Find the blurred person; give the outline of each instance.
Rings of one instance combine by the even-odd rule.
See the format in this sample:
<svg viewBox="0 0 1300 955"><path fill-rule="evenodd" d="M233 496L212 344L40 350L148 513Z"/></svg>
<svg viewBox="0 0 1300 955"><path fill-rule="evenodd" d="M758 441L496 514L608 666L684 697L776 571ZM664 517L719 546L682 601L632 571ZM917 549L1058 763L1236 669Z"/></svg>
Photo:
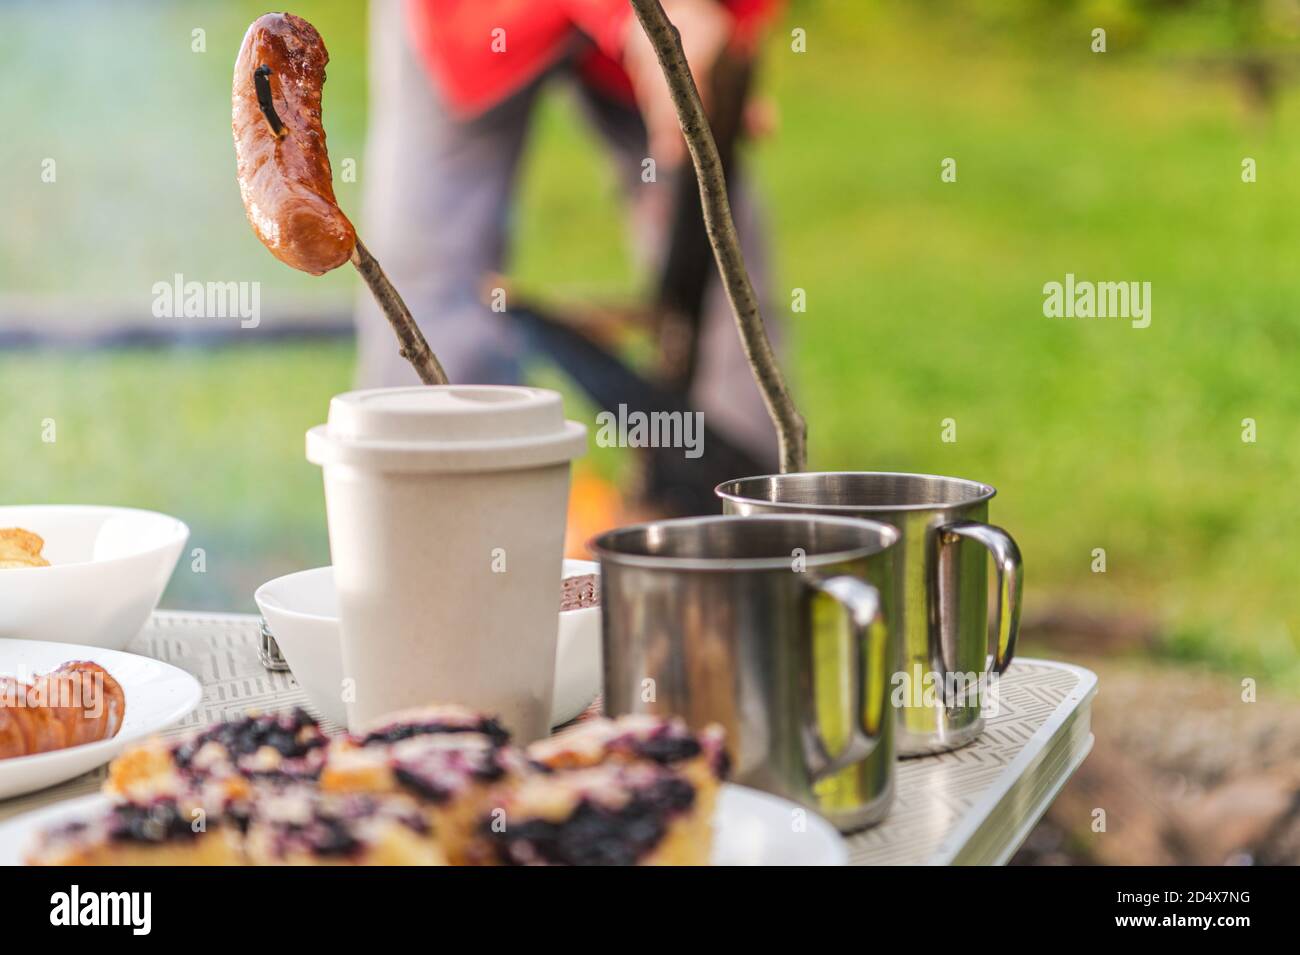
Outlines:
<svg viewBox="0 0 1300 955"><path fill-rule="evenodd" d="M662 261L675 191L673 171L689 159L660 67L626 0L371 0L370 108L362 233L403 295L453 382L517 383L525 350L509 315L495 312L481 302L484 277L505 269L517 174L531 117L545 83L556 80L573 86L585 116L607 146L631 208L634 245L645 266L655 267ZM728 304L715 274L705 298L692 400L711 426L776 470L776 437L742 351ZM664 0L665 11L678 27L698 86L705 91L710 70L724 49L751 50L780 0ZM394 346L391 330L369 295L360 296L358 312L360 388L416 383L417 378ZM765 304L766 255L753 198L742 183L732 183L732 205L753 282ZM642 182L642 162L654 157L658 183Z"/></svg>

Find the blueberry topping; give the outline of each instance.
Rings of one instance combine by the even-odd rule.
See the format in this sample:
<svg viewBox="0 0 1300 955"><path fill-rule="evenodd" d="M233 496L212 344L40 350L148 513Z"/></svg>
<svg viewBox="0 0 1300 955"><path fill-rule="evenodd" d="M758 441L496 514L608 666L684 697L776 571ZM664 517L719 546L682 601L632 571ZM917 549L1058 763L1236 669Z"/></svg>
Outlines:
<svg viewBox="0 0 1300 955"><path fill-rule="evenodd" d="M719 747L713 756L712 767L715 776L720 780L724 780L729 777L731 770L731 758L725 747Z"/></svg>
<svg viewBox="0 0 1300 955"><path fill-rule="evenodd" d="M244 805L235 805L227 808L224 817L240 834L246 834L252 821L252 811L250 806Z"/></svg>
<svg viewBox="0 0 1300 955"><path fill-rule="evenodd" d="M394 767L393 772L394 776L399 783L414 793L438 803L444 802L451 794L450 790L440 785L427 775L415 771L405 766L399 765Z"/></svg>
<svg viewBox="0 0 1300 955"><path fill-rule="evenodd" d="M629 747L635 756L666 765L691 759L699 755L701 751L700 743L691 735L680 735L667 732L660 732L643 739L631 739Z"/></svg>
<svg viewBox="0 0 1300 955"><path fill-rule="evenodd" d="M295 847L323 857L344 857L357 855L367 847L361 827L366 821L381 817L397 823L418 834L427 836L431 830L427 821L417 809L408 812L387 808L367 797L353 797L334 801L313 803L309 819L304 821L271 819L268 823L274 828L276 849L282 856Z"/></svg>
<svg viewBox="0 0 1300 955"><path fill-rule="evenodd" d="M506 776L506 769L500 757L503 750L495 748L485 748L480 750L435 750L396 760L392 763L392 771L398 782L417 795L442 803L463 787L467 781L494 782Z"/></svg>
<svg viewBox="0 0 1300 955"><path fill-rule="evenodd" d="M312 827L309 839L312 850L320 856L343 856L355 854L361 847L361 843L355 837L344 820L333 818L318 818Z"/></svg>
<svg viewBox="0 0 1300 955"><path fill-rule="evenodd" d="M584 799L567 819L559 822L536 819L510 825L503 831L494 832L489 821L481 829L495 844L499 860L506 865L540 862L553 865L634 865L661 841L673 816L688 810L694 802L695 792L690 783L675 777L660 779L637 791L622 808L612 809Z"/></svg>
<svg viewBox="0 0 1300 955"><path fill-rule="evenodd" d="M160 843L174 839L194 839L198 834L191 825L192 819L178 807L174 801L162 800L149 805L127 804L114 806L108 822L108 836L115 840L151 843Z"/></svg>
<svg viewBox="0 0 1300 955"><path fill-rule="evenodd" d="M487 736L495 746L502 746L509 742L509 733L496 719L489 717L482 717L467 725L451 724L434 721L420 724L400 723L371 732L360 739L360 746L395 743L418 736L436 734L475 733Z"/></svg>
<svg viewBox="0 0 1300 955"><path fill-rule="evenodd" d="M194 759L203 747L214 742L222 746L236 759L254 754L264 747L270 747L286 759L301 759L328 743L315 721L304 709L296 708L291 712L247 716L214 725L179 746L175 752L176 763L183 770L191 769ZM264 772L250 771L247 775L282 775L283 771Z"/></svg>

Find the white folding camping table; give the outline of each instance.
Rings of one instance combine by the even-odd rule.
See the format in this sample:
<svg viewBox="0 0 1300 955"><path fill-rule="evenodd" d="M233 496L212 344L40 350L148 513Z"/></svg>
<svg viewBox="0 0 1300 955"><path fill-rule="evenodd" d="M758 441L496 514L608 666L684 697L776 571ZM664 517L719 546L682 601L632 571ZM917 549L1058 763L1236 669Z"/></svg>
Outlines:
<svg viewBox="0 0 1300 955"><path fill-rule="evenodd" d="M953 753L900 761L895 804L884 824L847 838L851 864L1005 864L1091 749L1090 710L1097 677L1083 668L1043 660L1018 659L999 683L998 709L978 741ZM312 709L291 673L266 671L258 657L260 620L256 615L160 611L126 649L169 662L193 674L204 687L202 703L186 721L169 731L172 736L251 707L267 711L299 706ZM0 820L99 789L106 771L102 768L64 784L0 802Z"/></svg>

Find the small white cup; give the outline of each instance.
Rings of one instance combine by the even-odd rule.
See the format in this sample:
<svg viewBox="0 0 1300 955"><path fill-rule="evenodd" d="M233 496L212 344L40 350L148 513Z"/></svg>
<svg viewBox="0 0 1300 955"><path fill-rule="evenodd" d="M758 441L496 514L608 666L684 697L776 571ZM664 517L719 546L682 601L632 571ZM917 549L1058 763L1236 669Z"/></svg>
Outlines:
<svg viewBox="0 0 1300 955"><path fill-rule="evenodd" d="M571 460L586 451L586 429L565 419L559 394L548 390L506 386L423 386L346 393L331 400L328 423L307 432L307 458L323 467L330 544L339 601L344 679L352 684L346 712L353 728L394 710L434 702L454 702L497 714L522 742L540 738L549 732L561 572Z"/></svg>

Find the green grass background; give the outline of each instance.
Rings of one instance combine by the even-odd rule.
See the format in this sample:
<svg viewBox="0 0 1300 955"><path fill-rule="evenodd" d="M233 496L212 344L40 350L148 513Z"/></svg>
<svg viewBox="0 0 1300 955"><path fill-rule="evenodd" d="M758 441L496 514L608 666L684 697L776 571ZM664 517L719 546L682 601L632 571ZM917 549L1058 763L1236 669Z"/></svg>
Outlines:
<svg viewBox="0 0 1300 955"><path fill-rule="evenodd" d="M1042 31L1033 19L970 18L946 4L794 3L770 43L761 85L780 107L780 132L747 154L766 201L775 247L775 300L806 289L808 311L790 317L788 367L809 426L813 467L931 471L977 478L999 486L993 518L1016 533L1025 556L1029 608L1060 600L1154 616L1165 628L1160 653L1298 687L1300 400L1293 369L1300 340L1300 223L1300 96L1285 87L1272 113L1248 110L1231 79L1188 60L1226 42L1218 19L1130 20L1126 3L1080 5ZM197 277L263 281L263 311L288 301L343 307L355 292L351 274L299 277L264 253L247 229L234 180L228 129L229 67L245 26L262 7L241 3L15 4L0 10L0 105L8 134L0 139L0 292L131 301L146 315L151 284L178 271ZM167 604L248 610L253 587L267 576L328 560L319 472L303 459L303 435L350 380L353 350L343 343L264 344L254 334L224 349L0 352L0 498L6 502L100 502L154 507L184 517L207 552L207 574L178 571ZM516 226L514 278L555 298L633 298L646 281L631 265L613 173L566 97L548 97L533 133ZM293 8L319 24L332 53L325 111L333 156L363 155L365 17L361 3L300 2ZM1152 282L1152 327L1044 318L1041 286L1072 272L1082 279ZM1115 21L1109 53L1088 53L1090 23ZM39 183L42 156L59 159L59 184ZM338 184L344 208L359 207L359 185ZM958 182L940 182L942 158L957 159ZM789 30L807 30L807 53L791 52ZM190 52L191 29L206 29L207 53ZM1258 182L1241 182L1241 160L1257 160ZM56 419L58 441L41 443L43 419ZM1091 573L1092 550L1106 549L1107 572ZM1245 417L1257 421L1258 441L1240 440ZM945 418L957 421L957 442L940 441ZM618 470L617 456L601 451L596 467Z"/></svg>

